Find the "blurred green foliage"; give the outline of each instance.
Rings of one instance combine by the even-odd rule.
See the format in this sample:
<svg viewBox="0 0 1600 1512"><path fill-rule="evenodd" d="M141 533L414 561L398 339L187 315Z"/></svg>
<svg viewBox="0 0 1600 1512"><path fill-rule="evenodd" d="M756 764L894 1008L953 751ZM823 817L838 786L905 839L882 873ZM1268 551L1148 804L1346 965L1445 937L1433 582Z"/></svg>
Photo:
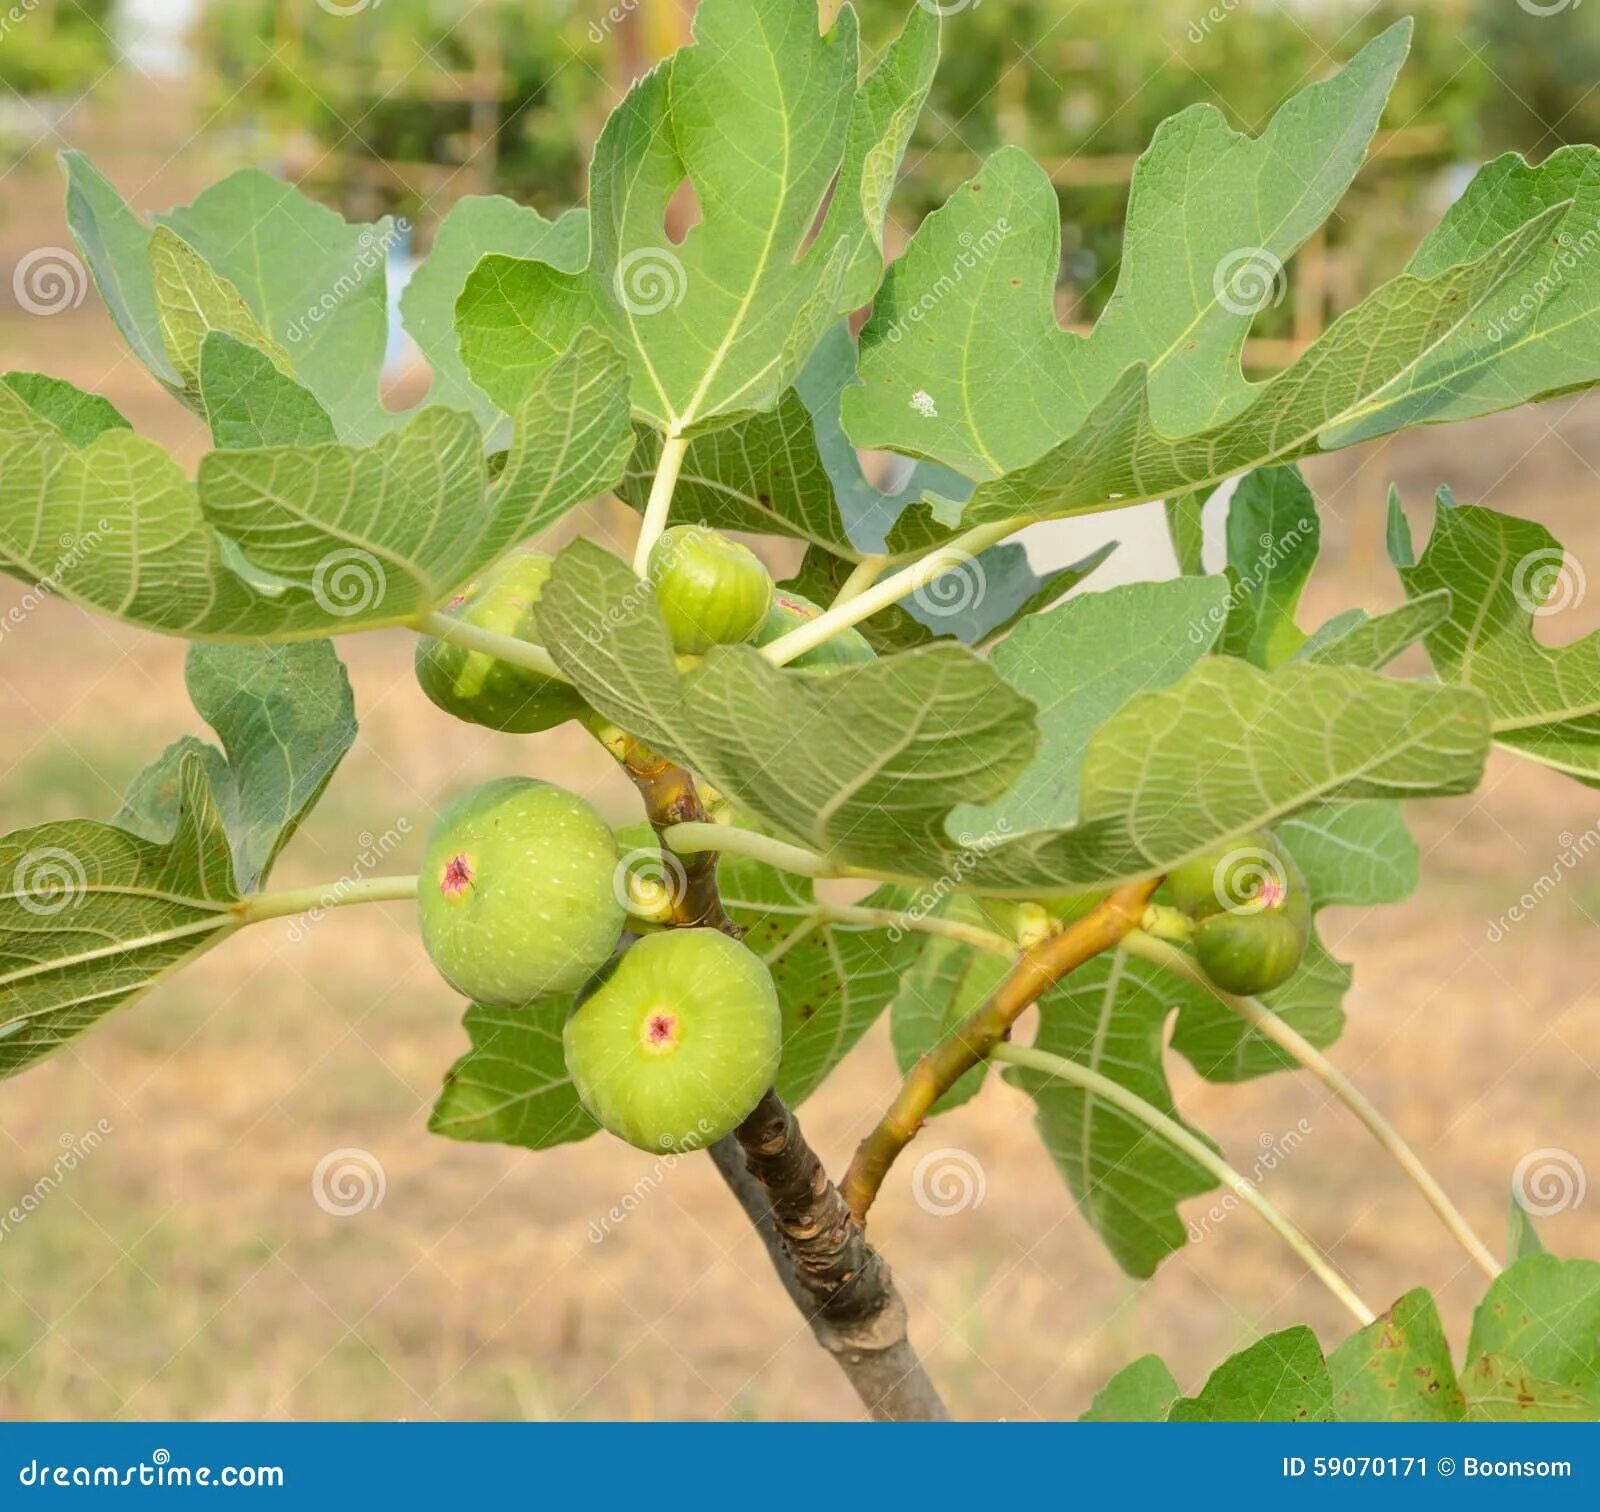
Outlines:
<svg viewBox="0 0 1600 1512"><path fill-rule="evenodd" d="M1486 138L1495 150L1517 149L1537 159L1562 144L1600 141L1600 5L1538 0L1542 13L1532 13L1512 0L1473 0L1472 39L1493 75L1494 86L1487 91L1481 120Z"/></svg>
<svg viewBox="0 0 1600 1512"><path fill-rule="evenodd" d="M213 79L211 106L220 124L253 127L281 140L300 132L324 152L409 164L462 165L492 136L494 188L547 211L557 211L581 199L589 147L614 99L605 84L603 47L591 39L592 16L605 8L591 0L391 0L332 16L308 0L213 0L204 13L195 43ZM388 207L414 213L434 185L402 168L384 194ZM481 67L499 86L487 91L468 77ZM444 201L482 185L464 175Z"/></svg>
<svg viewBox="0 0 1600 1512"><path fill-rule="evenodd" d="M110 29L113 0L20 0L14 5L0 6L0 94L7 90L19 95L76 95L96 84L116 60Z"/></svg>

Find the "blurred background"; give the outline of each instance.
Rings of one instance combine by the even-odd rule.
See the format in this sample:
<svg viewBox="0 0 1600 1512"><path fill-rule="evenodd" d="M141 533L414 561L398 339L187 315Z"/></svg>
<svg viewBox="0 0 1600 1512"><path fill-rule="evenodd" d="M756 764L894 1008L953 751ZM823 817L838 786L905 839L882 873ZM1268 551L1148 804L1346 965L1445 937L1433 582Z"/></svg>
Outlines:
<svg viewBox="0 0 1600 1512"><path fill-rule="evenodd" d="M457 1003L427 966L403 906L248 931L43 1066L0 1089L0 1210L34 1190L64 1149L103 1127L93 1149L19 1224L0 1226L0 1414L19 1417L800 1417L855 1414L854 1398L812 1343L707 1161L660 1162L603 1138L539 1155L430 1137L425 1115L463 1040ZM395 294L457 198L499 191L551 213L580 200L593 138L631 79L687 37L693 0L19 0L0 16L0 366L54 372L102 394L191 463L205 435L126 354L91 290L71 276L43 303L26 270L69 248L56 153L85 149L140 211L164 210L239 165L265 166L353 218L404 217L387 271ZM1164 116L1208 100L1246 130L1401 14L1416 16L1417 38L1369 164L1327 228L1292 262L1283 298L1259 316L1246 359L1258 371L1282 365L1404 259L1485 157L1600 140L1600 7L1575 0L1294 0L959 0L945 4L945 59L892 208L891 248L999 143L1027 145L1059 185L1064 229L1060 318L1091 323L1113 288L1131 164ZM1336 1060L1388 1111L1496 1248L1514 1168L1538 1150L1595 1164L1600 861L1586 861L1497 943L1491 926L1579 838L1600 842L1600 799L1569 780L1497 757L1479 794L1415 811L1425 886L1401 908L1323 914L1327 940L1358 972ZM1116 1271L1038 1146L1025 1099L999 1084L931 1129L891 1178L872 1221L912 1309L913 1335L958 1415L1010 1419L1076 1415L1106 1376L1138 1354L1159 1349L1191 1388L1220 1357L1265 1329L1310 1320L1331 1346L1346 1321L1248 1214L1235 1213L1139 1287ZM113 811L131 774L196 721L182 689L183 646L47 602L0 642L0 827ZM637 817L633 793L570 732L518 740L447 722L415 689L407 637L395 631L345 640L363 728L359 743L277 874L280 886L412 868L442 800L476 779L525 770L586 792L617 822ZM1381 549L1384 496L1398 482L1421 536L1435 487L1547 522L1578 566L1600 553L1600 403L1590 398L1381 444L1312 463L1327 543L1305 620L1400 599ZM1305 1077L1211 1088L1172 1065L1180 1107L1244 1169L1306 1127L1262 1184L1380 1307L1416 1283L1437 1288L1458 1348L1481 1284L1422 1204L1361 1131ZM803 1111L811 1137L835 1173L893 1091L894 1067L881 1024ZM1125 544L1088 587L1171 570L1157 506L1032 534L1039 566L1114 536ZM939 1147L961 1151L978 1178L949 1211L913 1199L916 1156ZM1600 1255L1600 1206L1576 1185L1542 1222L1556 1251ZM633 527L613 500L564 525L624 546ZM908 0L863 0L868 52L897 32ZM430 380L396 334L392 402L414 403ZM1581 594L1538 633L1565 642L1600 624ZM328 1201L329 1159L365 1175ZM0 614L27 590L0 578Z"/></svg>

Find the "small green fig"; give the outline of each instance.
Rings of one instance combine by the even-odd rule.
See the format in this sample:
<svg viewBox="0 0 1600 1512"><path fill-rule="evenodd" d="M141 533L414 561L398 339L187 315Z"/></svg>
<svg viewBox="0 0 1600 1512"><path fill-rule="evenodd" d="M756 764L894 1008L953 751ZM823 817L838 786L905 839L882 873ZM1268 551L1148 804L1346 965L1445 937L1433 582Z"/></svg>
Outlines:
<svg viewBox="0 0 1600 1512"><path fill-rule="evenodd" d="M1174 906L1197 920L1216 912L1247 906L1258 908L1272 906L1290 891L1291 880L1304 884L1297 867L1283 846L1269 830L1258 830L1221 843L1168 872L1166 882Z"/></svg>
<svg viewBox="0 0 1600 1512"><path fill-rule="evenodd" d="M766 618L772 595L772 577L753 552L717 532L687 524L664 531L650 552L648 575L677 651L694 655L705 654L714 645L743 643L753 636Z"/></svg>
<svg viewBox="0 0 1600 1512"><path fill-rule="evenodd" d="M1045 941L1055 931L1051 915L1040 903L1003 898L978 897L977 902L980 910L997 931L1024 950Z"/></svg>
<svg viewBox="0 0 1600 1512"><path fill-rule="evenodd" d="M833 671L841 667L877 660L876 653L861 632L852 627L798 656L788 665L795 669ZM823 611L817 604L787 588L776 591L765 620L755 635L755 645L765 646L798 627L819 617Z"/></svg>
<svg viewBox="0 0 1600 1512"><path fill-rule="evenodd" d="M1256 996L1275 990L1291 977L1302 961L1307 942L1307 921L1303 915L1266 911L1254 913L1236 911L1211 914L1197 923L1193 938L1196 955L1203 970L1215 985L1238 996Z"/></svg>
<svg viewBox="0 0 1600 1512"><path fill-rule="evenodd" d="M1271 991L1292 976L1303 957L1310 933L1310 898L1305 879L1291 855L1269 831L1260 830L1221 844L1170 872L1165 881L1177 910L1195 920L1193 942L1197 958L1211 980L1225 991L1248 997Z"/></svg>
<svg viewBox="0 0 1600 1512"><path fill-rule="evenodd" d="M632 944L568 1017L564 1032L565 1063L581 1102L604 1128L642 1150L681 1152L701 1148L731 1132L754 1108L777 1074L781 1052L781 1013L769 969L751 950L716 930L700 928L651 933Z"/></svg>
<svg viewBox="0 0 1600 1512"><path fill-rule="evenodd" d="M548 729L586 713L587 705L571 685L478 651L426 635L418 640L415 659L416 678L432 703L460 719L505 732L527 733ZM483 629L538 644L540 639L536 605L551 571L551 558L536 552L522 550L499 561L441 608L440 613Z"/></svg>
<svg viewBox="0 0 1600 1512"><path fill-rule="evenodd" d="M624 927L626 912L619 890L619 853L612 831L585 801L557 786L516 776L486 783L460 796L443 811L429 836L419 880L419 917L424 945L440 974L461 993L485 1005L520 1005L547 994L575 991L609 960Z"/></svg>

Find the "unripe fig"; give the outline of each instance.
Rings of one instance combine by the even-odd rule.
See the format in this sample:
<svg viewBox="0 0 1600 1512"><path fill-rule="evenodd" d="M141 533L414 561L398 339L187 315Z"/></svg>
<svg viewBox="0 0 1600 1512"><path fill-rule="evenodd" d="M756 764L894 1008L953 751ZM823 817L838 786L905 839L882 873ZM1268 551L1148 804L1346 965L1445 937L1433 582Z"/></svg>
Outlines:
<svg viewBox="0 0 1600 1512"><path fill-rule="evenodd" d="M1169 872L1165 881L1175 907L1197 920L1217 912L1245 907L1255 910L1276 906L1295 891L1305 900L1304 880L1291 856L1269 830L1258 830L1217 845Z"/></svg>
<svg viewBox="0 0 1600 1512"><path fill-rule="evenodd" d="M618 850L612 831L586 802L561 787L516 776L490 782L466 792L443 811L429 836L419 881L419 917L424 945L441 975L461 993L485 1005L520 1005L547 994L575 991L610 959L627 917L618 892Z"/></svg>
<svg viewBox="0 0 1600 1512"><path fill-rule="evenodd" d="M671 527L660 536L650 554L648 576L678 652L701 655L715 645L741 643L750 639L766 618L772 595L772 578L755 553L722 535L696 525Z"/></svg>
<svg viewBox="0 0 1600 1512"><path fill-rule="evenodd" d="M506 732L527 733L551 728L586 712L586 703L570 684L435 637L420 637L415 656L416 675L424 692L435 705L460 719ZM442 614L489 631L537 644L540 640L536 606L552 567L550 557L524 550L502 559L440 609Z"/></svg>
<svg viewBox="0 0 1600 1512"><path fill-rule="evenodd" d="M1225 991L1241 996L1255 996L1272 991L1290 978L1302 960L1307 942L1306 920L1282 911L1253 913L1238 911L1212 914L1197 923L1193 939L1198 962L1212 982Z"/></svg>
<svg viewBox="0 0 1600 1512"><path fill-rule="evenodd" d="M787 665L796 669L833 671L841 667L877 660L876 653L862 634L852 627L798 656ZM786 589L775 591L770 610L755 637L756 646L765 646L798 627L819 617L823 611L818 605L803 596Z"/></svg>
<svg viewBox="0 0 1600 1512"><path fill-rule="evenodd" d="M731 1131L753 1110L777 1073L781 1051L781 1013L770 971L751 950L718 931L699 927L647 935L631 945L573 1011L563 1031L566 1065L582 1104L609 1131L643 1150L680 1152L704 1147Z"/></svg>
<svg viewBox="0 0 1600 1512"><path fill-rule="evenodd" d="M1247 997L1269 992L1290 978L1301 962L1310 934L1310 898L1304 877L1291 856L1270 832L1262 830L1223 844L1169 873L1166 881L1177 909L1195 920L1193 942L1198 961L1210 979L1223 990Z"/></svg>

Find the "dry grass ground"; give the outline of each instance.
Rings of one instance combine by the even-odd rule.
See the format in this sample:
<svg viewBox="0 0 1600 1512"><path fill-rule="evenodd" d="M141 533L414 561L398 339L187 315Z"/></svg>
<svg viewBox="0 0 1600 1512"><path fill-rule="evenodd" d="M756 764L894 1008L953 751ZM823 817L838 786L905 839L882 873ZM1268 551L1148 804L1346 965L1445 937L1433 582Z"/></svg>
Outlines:
<svg viewBox="0 0 1600 1512"><path fill-rule="evenodd" d="M286 926L264 926L228 944L66 1052L0 1090L0 1209L32 1188L69 1138L107 1119L113 1131L33 1216L0 1236L0 1414L21 1417L705 1418L853 1416L854 1400L804 1331L709 1162L690 1158L670 1169L605 1138L539 1155L438 1140L424 1126L440 1076L463 1045L458 1003L427 967L403 906L349 910L292 941ZM1498 757L1481 793L1415 811L1426 858L1422 893L1404 907L1326 917L1332 944L1357 965L1349 1028L1333 1054L1412 1139L1478 1228L1499 1246L1511 1169L1528 1150L1554 1145L1598 1169L1600 857L1569 880L1498 946L1486 926L1600 816L1591 790ZM923 1136L976 1158L986 1182L981 1205L941 1218L912 1202L909 1160L892 1175L872 1225L908 1296L916 1340L958 1415L1010 1419L1076 1415L1108 1373L1140 1353L1161 1350L1187 1386L1257 1331L1306 1319L1331 1344L1346 1328L1334 1304L1247 1213L1232 1216L1139 1287L1119 1275L1040 1150L1024 1099L998 1085ZM130 775L194 719L182 691L182 644L121 628L52 602L0 642L0 827L113 810ZM1600 405L1588 401L1425 436L1315 465L1329 543L1308 620L1358 601L1378 608L1399 593L1381 550L1383 495L1392 477L1419 503L1437 485L1549 522L1580 562L1600 560ZM347 642L363 732L331 791L280 869L281 886L345 874L373 835L410 825L391 869L410 870L441 796L490 774L531 771L588 793L617 820L634 814L632 793L571 733L518 741L448 724L414 688L407 638L396 632ZM1304 1118L1312 1132L1264 1184L1377 1306L1417 1283L1436 1287L1458 1341L1481 1283L1416 1196L1352 1121L1304 1077L1211 1088L1174 1069L1181 1107L1241 1165ZM0 323L3 366L42 366L109 393L140 426L194 455L198 434L126 359L108 369L109 333L91 302L74 315ZM836 1171L892 1089L893 1065L880 1029L803 1110L810 1136ZM333 1217L312 1201L312 1171L327 1152L348 1146L372 1153L386 1176L382 1202L355 1216ZM1600 1255L1600 1198L1544 1225L1556 1250ZM590 1227L636 1189L649 1195L598 1244ZM1565 640L1594 624L1590 603L1540 625ZM20 246L66 241L52 211L39 211ZM0 585L0 613L21 593Z"/></svg>

